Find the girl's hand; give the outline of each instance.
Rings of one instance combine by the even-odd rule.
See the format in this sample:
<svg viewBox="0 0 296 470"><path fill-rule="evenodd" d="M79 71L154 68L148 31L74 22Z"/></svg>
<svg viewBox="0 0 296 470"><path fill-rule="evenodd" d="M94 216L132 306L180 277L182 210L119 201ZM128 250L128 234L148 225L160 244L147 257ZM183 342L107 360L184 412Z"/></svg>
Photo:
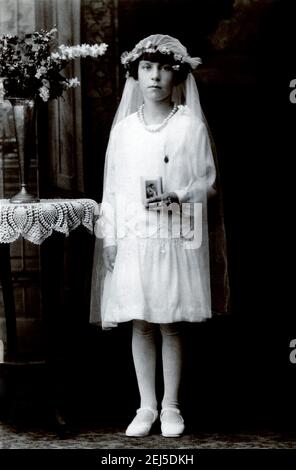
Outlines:
<svg viewBox="0 0 296 470"><path fill-rule="evenodd" d="M145 207L148 208L149 208L149 204L152 203L162 202L167 205L169 205L172 203L179 203L179 200L177 194L173 192L165 192L167 193L163 193L158 196L148 198L146 201Z"/></svg>
<svg viewBox="0 0 296 470"><path fill-rule="evenodd" d="M117 247L116 245L112 245L112 246L105 247L103 250L103 258L106 269L110 271L111 272L113 271L116 257L117 253Z"/></svg>

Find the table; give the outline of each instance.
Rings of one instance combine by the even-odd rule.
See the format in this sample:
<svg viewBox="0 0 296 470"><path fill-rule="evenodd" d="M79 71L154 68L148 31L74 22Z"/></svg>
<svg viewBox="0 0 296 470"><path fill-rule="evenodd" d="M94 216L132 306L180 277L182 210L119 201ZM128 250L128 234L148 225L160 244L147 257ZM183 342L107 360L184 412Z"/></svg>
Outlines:
<svg viewBox="0 0 296 470"><path fill-rule="evenodd" d="M21 237L34 244L40 245L55 232L68 236L70 232L80 225L84 226L89 232L93 233L95 217L97 213L98 205L93 199L41 199L39 203L21 204L14 204L5 199L0 199L0 280L2 287L6 322L7 340L7 349L6 351L8 359L17 355L17 337L15 311L12 280L11 276L10 253L10 244Z"/></svg>
<svg viewBox="0 0 296 470"><path fill-rule="evenodd" d="M57 342L50 343L53 325L57 324L64 312L63 306L55 305L59 302L58 289L63 289L62 280L64 244L60 242L79 226L85 227L89 233L93 233L99 206L93 199L41 199L39 203L21 204L14 204L5 199L0 200L0 280L2 287L6 325L6 344L4 360L4 365L18 364L18 348L16 319L10 257L10 244L21 237L36 245L42 245L41 254L41 286L45 326L47 341L45 362L50 368L49 380L52 384L54 407L54 416L57 432L64 433L65 421L56 398L55 386L58 388L59 373L57 366L59 362L55 356L58 346ZM76 252L77 259L82 255Z"/></svg>

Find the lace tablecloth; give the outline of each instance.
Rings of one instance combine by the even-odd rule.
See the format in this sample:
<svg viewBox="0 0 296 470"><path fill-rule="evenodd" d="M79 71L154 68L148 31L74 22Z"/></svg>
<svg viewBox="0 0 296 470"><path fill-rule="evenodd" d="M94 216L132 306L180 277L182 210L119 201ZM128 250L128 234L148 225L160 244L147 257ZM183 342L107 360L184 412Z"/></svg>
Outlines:
<svg viewBox="0 0 296 470"><path fill-rule="evenodd" d="M0 202L0 243L11 243L21 236L32 243L39 245L55 231L62 233L68 236L71 230L75 229L77 226L82 225L91 232L93 232L95 216L99 205L94 200L88 199L44 199L37 203L23 204L13 204L4 198Z"/></svg>

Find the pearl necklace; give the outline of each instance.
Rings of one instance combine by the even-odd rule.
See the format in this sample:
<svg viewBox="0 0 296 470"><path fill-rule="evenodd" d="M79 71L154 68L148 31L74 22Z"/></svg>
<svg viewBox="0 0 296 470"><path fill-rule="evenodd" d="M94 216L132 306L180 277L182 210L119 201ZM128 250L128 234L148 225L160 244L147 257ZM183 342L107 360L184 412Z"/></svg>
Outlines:
<svg viewBox="0 0 296 470"><path fill-rule="evenodd" d="M178 110L178 107L175 103L173 108L166 118L165 118L161 124L151 127L150 127L145 123L143 111L144 109L144 103L139 109L137 113L140 122L144 127L147 131L152 132L152 133L159 132L166 126L168 122L174 115Z"/></svg>

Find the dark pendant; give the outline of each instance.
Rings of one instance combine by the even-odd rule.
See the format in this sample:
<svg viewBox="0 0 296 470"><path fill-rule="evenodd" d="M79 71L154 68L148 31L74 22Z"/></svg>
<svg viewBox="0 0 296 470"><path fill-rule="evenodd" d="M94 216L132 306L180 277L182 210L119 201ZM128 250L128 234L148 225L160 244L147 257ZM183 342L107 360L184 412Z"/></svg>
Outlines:
<svg viewBox="0 0 296 470"><path fill-rule="evenodd" d="M169 157L167 156L164 157L164 162L167 163L169 162Z"/></svg>

